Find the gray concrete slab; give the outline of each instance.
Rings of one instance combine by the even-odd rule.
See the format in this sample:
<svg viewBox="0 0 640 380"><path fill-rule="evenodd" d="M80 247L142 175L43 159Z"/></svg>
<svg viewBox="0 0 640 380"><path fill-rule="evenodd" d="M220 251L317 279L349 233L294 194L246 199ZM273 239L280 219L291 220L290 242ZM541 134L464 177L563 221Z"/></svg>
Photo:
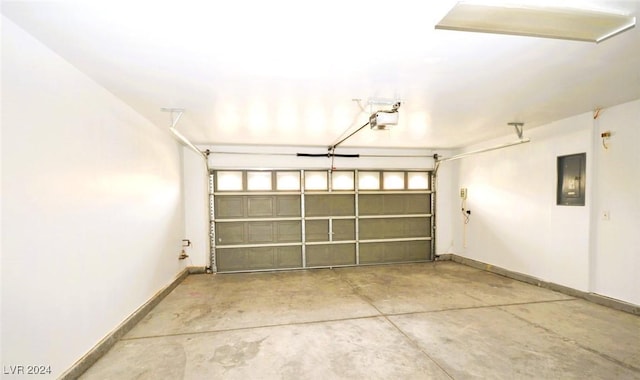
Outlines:
<svg viewBox="0 0 640 380"><path fill-rule="evenodd" d="M558 293L452 262L438 262L323 270L190 276L176 288L83 376L87 379L109 378L187 379L216 378L304 379L470 378L512 379L571 378L640 379L640 317L599 306Z"/></svg>
<svg viewBox="0 0 640 380"><path fill-rule="evenodd" d="M100 361L84 374L83 379L273 379L448 379L451 378L383 317L370 318L236 330L231 331L138 339L121 341Z"/></svg>
<svg viewBox="0 0 640 380"><path fill-rule="evenodd" d="M413 340L436 362L449 374L456 379L631 379L640 377L640 372L618 364L582 347L563 337L525 321L497 308L479 308L407 315L388 317L392 322ZM560 303L574 301L559 301L552 304Z"/></svg>
<svg viewBox="0 0 640 380"><path fill-rule="evenodd" d="M502 309L530 323L543 328L574 342L580 346L627 365L640 371L640 317L582 300L576 300L571 302L531 304L503 307Z"/></svg>
<svg viewBox="0 0 640 380"><path fill-rule="evenodd" d="M201 332L318 321L336 320L380 315L377 310L351 290L350 286L339 278L336 273L330 270L309 270L305 271L246 273L190 276L128 334L127 338L165 335L170 334Z"/></svg>
<svg viewBox="0 0 640 380"><path fill-rule="evenodd" d="M336 269L340 274L363 296L384 314L393 314L418 312L519 303L547 301L573 298L563 294L534 286L491 273L450 262L438 262L428 265L400 265Z"/></svg>
<svg viewBox="0 0 640 380"><path fill-rule="evenodd" d="M418 265L414 264L392 265L352 268L340 268L335 270L353 287L355 292L372 304L383 314L394 314L468 307L483 306L483 301L470 297L453 284L452 279L461 271L462 275L478 271L470 268L467 272L464 266L447 263L437 263L430 265Z"/></svg>

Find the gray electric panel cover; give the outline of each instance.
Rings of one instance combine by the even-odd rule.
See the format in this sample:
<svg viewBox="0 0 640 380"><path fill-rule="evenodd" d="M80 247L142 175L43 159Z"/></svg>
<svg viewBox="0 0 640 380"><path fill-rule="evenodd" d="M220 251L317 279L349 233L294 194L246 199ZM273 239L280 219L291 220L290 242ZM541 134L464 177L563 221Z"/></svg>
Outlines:
<svg viewBox="0 0 640 380"><path fill-rule="evenodd" d="M564 156L559 156L557 160L557 205L580 206L585 206L586 162L586 153L582 153Z"/></svg>

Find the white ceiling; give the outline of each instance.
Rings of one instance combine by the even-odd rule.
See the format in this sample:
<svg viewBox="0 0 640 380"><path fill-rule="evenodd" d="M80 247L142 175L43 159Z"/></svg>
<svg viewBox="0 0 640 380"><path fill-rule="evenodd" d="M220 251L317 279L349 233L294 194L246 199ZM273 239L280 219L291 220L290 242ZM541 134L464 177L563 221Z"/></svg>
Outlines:
<svg viewBox="0 0 640 380"><path fill-rule="evenodd" d="M161 128L169 128L171 116L160 111L163 106L186 109L176 128L196 144L251 144L329 146L367 121L372 108L366 104L369 98L401 99L400 124L390 131L363 130L345 142L344 146L452 148L515 132L508 122L524 122L527 130L565 117L640 98L640 28L636 27L599 44L560 40L439 30L433 28L454 4L455 0L423 1L356 1L230 0L225 1L31 2L2 1L2 13ZM639 16L640 0L608 1L560 0L546 2ZM363 111L354 99L362 99Z"/></svg>

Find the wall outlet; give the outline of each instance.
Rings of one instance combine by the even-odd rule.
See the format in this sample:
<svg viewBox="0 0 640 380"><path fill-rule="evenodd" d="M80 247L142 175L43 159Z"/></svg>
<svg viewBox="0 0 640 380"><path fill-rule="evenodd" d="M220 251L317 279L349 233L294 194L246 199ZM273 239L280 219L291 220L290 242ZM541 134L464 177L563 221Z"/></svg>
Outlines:
<svg viewBox="0 0 640 380"><path fill-rule="evenodd" d="M460 198L463 199L467 199L467 188L460 188Z"/></svg>

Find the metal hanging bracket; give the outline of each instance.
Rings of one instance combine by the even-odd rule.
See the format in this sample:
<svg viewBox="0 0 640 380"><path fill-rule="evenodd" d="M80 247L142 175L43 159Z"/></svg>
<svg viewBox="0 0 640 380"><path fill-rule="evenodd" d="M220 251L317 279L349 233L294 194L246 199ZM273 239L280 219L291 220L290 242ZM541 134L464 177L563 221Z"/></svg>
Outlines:
<svg viewBox="0 0 640 380"><path fill-rule="evenodd" d="M180 108L161 108L161 111L166 112L170 112L171 116L171 126L169 129L176 138L185 145L204 158L205 162L208 172L208 161L207 156L204 152L200 150L175 128L177 124L184 112L184 109Z"/></svg>
<svg viewBox="0 0 640 380"><path fill-rule="evenodd" d="M524 123L516 122L511 122L507 125L513 126L519 139L522 140L523 138L523 129Z"/></svg>
<svg viewBox="0 0 640 380"><path fill-rule="evenodd" d="M184 109L180 108L161 108L161 111L166 112L170 112L171 114L171 128L175 128L179 120L183 114L184 113Z"/></svg>

